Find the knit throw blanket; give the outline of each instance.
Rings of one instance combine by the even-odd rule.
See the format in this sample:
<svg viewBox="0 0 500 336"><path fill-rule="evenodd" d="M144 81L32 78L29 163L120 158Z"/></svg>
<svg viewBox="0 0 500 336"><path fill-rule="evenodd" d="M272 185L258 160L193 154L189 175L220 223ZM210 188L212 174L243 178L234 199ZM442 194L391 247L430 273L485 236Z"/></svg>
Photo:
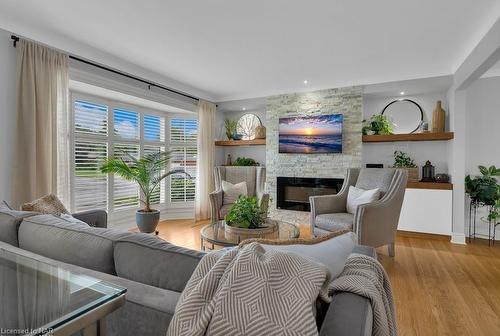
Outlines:
<svg viewBox="0 0 500 336"><path fill-rule="evenodd" d="M331 302L329 284L338 284L331 290L339 290L340 286L348 287L350 275L346 274L343 282L331 282L329 271L325 266L295 254L273 251L266 251L259 243L251 243L238 249L210 253L201 260L185 288L177 304L175 313L170 323L167 336L193 336L200 335L217 336L240 335L318 335L314 309L316 300L319 296L326 301ZM377 323L374 315L374 325ZM356 291L362 291L356 287Z"/></svg>
<svg viewBox="0 0 500 336"><path fill-rule="evenodd" d="M348 258L340 276L329 285L331 295L335 292L350 292L365 297L370 300L373 313L373 320L372 335L377 336L396 336L397 334L393 295L388 277L382 265L375 259L366 255L356 254L351 254Z"/></svg>

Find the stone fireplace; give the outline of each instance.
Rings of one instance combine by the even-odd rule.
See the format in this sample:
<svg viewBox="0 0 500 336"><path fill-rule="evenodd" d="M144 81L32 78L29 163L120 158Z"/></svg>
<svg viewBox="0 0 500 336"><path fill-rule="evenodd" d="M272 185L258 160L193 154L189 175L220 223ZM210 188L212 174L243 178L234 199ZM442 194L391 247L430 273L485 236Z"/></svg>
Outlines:
<svg viewBox="0 0 500 336"><path fill-rule="evenodd" d="M278 197L278 177L322 179L343 179L348 168L361 166L361 149L362 144L361 133L363 113L362 108L362 87L348 87L346 88L330 89L304 93L296 93L267 97L266 118L267 129L266 152L266 184L272 200L270 207L270 216L285 221L304 224L309 222L309 215L307 207L291 209L284 209L277 206L279 197L283 197L281 192ZM298 154L278 153L278 128L279 118L306 115L336 114L337 113L343 114L343 152L339 154ZM299 189L301 198L306 198L311 189ZM334 190L325 190L321 192L333 193Z"/></svg>

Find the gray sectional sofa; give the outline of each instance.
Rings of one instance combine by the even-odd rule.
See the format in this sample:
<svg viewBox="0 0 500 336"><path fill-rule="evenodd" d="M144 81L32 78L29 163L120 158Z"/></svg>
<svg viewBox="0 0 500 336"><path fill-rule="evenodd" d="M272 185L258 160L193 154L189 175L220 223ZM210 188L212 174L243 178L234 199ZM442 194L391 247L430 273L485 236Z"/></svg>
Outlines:
<svg viewBox="0 0 500 336"><path fill-rule="evenodd" d="M9 210L0 208L0 248L8 250L102 280L127 288L125 305L107 317L106 326L108 335L165 335L179 297L193 271L205 253L176 246L151 235L105 228L105 212L97 211L75 216L94 226L72 222L55 216ZM338 293L330 306L318 305L318 322L321 326L319 335L371 335L372 315L370 303L366 299L350 293ZM356 252L374 255L374 249L358 246Z"/></svg>

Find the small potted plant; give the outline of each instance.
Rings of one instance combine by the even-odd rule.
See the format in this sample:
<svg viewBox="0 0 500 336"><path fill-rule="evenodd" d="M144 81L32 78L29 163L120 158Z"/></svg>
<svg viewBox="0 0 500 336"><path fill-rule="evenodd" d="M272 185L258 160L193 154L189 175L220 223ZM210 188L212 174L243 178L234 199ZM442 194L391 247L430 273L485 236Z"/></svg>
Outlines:
<svg viewBox="0 0 500 336"><path fill-rule="evenodd" d="M417 165L413 162L415 161L409 157L409 155L404 152L400 151L395 151L394 154L394 162L393 167L396 168L402 168L408 171L408 181L415 182L419 181L419 174Z"/></svg>
<svg viewBox="0 0 500 336"><path fill-rule="evenodd" d="M362 133L364 135L383 135L392 134L393 130L393 123L385 116L381 114L376 114L371 116L369 120L363 120L363 124Z"/></svg>
<svg viewBox="0 0 500 336"><path fill-rule="evenodd" d="M136 224L141 232L150 233L155 232L157 226L160 218L160 211L151 208L151 198L160 188L160 182L172 174L184 174L189 180L192 176L181 170L171 170L165 173L165 168L167 167L171 157L171 152L158 152L147 154L138 159L127 153L123 153L122 157L114 158L107 158L102 164L100 168L101 172L106 173L114 173L129 181L133 181L138 184L141 194L140 202L145 206L136 212Z"/></svg>
<svg viewBox="0 0 500 336"><path fill-rule="evenodd" d="M257 166L260 164L251 158L242 157L238 157L233 163L233 166Z"/></svg>
<svg viewBox="0 0 500 336"><path fill-rule="evenodd" d="M232 206L225 218L225 229L227 233L245 237L253 237L274 232L278 228L275 222L267 219L267 211L263 210L259 204L257 198L252 196L240 196Z"/></svg>
<svg viewBox="0 0 500 336"><path fill-rule="evenodd" d="M237 120L225 119L224 124L226 135L229 140L233 140L235 135L236 135L237 129Z"/></svg>
<svg viewBox="0 0 500 336"><path fill-rule="evenodd" d="M488 168L484 166L479 166L480 176L471 177L469 174L465 178L465 191L470 197L472 201L481 204L493 206L497 204L497 202L500 198L500 187L496 178L498 176L500 176L500 168L496 168L495 166L491 166Z"/></svg>

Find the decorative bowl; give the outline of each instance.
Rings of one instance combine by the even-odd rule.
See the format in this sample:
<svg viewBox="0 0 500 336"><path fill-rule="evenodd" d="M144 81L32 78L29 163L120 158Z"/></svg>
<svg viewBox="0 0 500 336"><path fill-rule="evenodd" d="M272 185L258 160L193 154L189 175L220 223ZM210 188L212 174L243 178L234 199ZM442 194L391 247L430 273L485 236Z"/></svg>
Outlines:
<svg viewBox="0 0 500 336"><path fill-rule="evenodd" d="M243 136L242 134L233 134L233 140L242 140Z"/></svg>

